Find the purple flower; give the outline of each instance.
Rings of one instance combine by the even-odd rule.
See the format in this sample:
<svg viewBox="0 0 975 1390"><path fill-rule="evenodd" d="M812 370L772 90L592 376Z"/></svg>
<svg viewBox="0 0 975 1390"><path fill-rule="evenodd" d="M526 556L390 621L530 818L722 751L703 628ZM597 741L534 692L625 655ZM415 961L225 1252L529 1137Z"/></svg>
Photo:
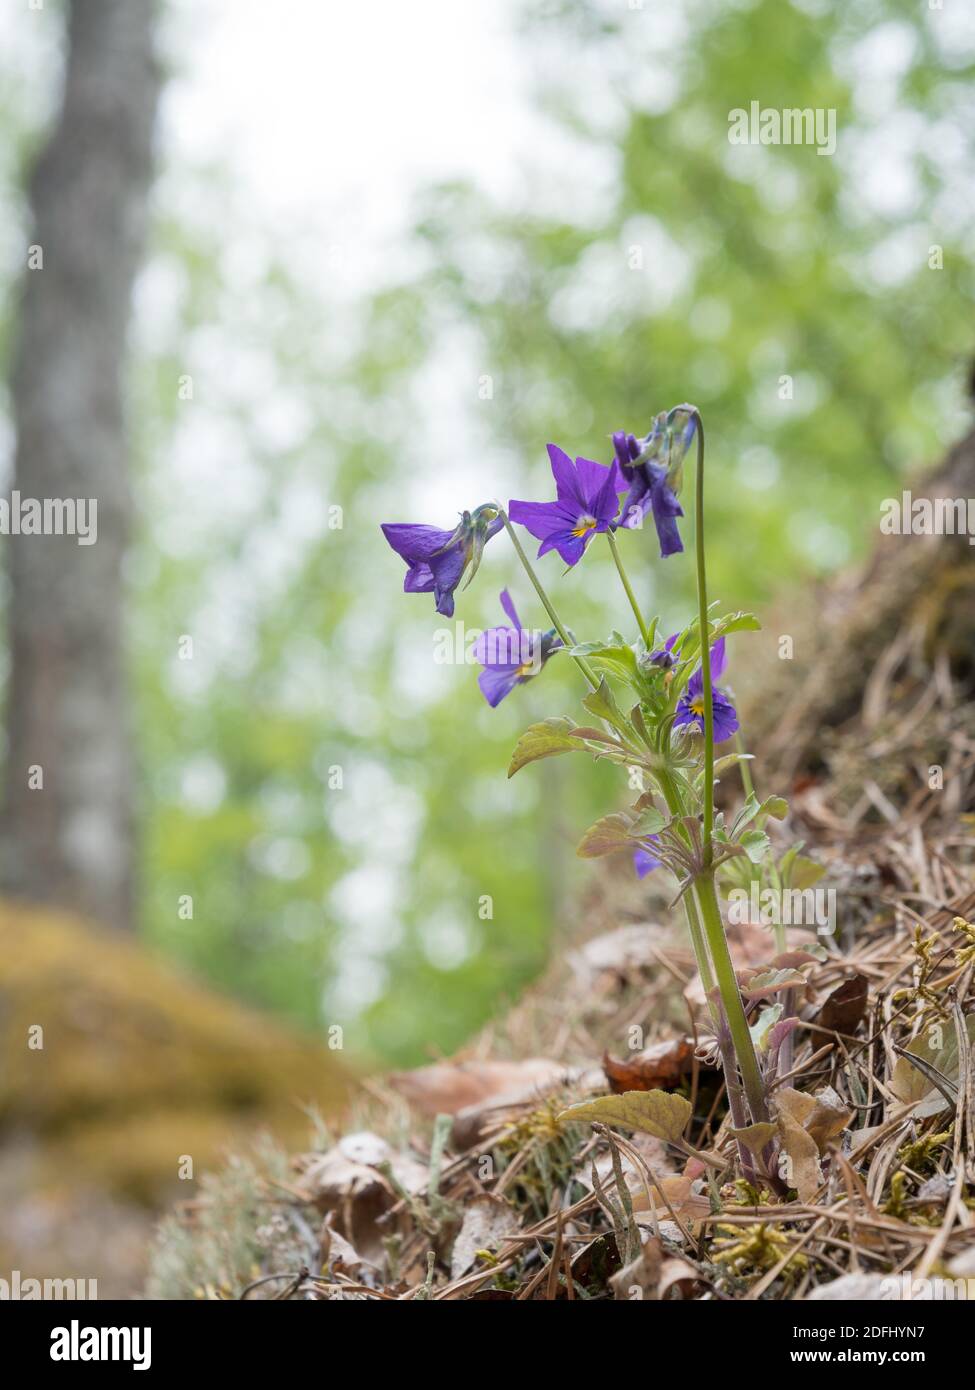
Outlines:
<svg viewBox="0 0 975 1390"><path fill-rule="evenodd" d="M581 457L574 462L557 446L548 444L548 451L557 489L557 500L548 504L511 500L509 507L510 519L524 526L541 542L538 552L539 557L554 548L570 567L580 560L589 542L596 533L608 531L619 513L619 494L626 487L615 462L608 467Z"/></svg>
<svg viewBox="0 0 975 1390"><path fill-rule="evenodd" d="M633 862L638 876L642 879L661 865L662 861L656 858L647 848L639 847L633 851ZM655 835L648 837L647 843L658 842L658 837Z"/></svg>
<svg viewBox="0 0 975 1390"><path fill-rule="evenodd" d="M682 461L695 433L696 419L691 415L678 436L667 413L656 416L652 430L645 440L639 441L634 435L621 431L613 434L615 460L630 488L623 504L621 526L627 529L641 528L648 512L652 512L662 558L684 551L676 520L684 515L675 491Z"/></svg>
<svg viewBox="0 0 975 1390"><path fill-rule="evenodd" d="M541 634L523 629L508 591L504 589L500 596L501 605L513 626L502 625L487 629L478 637L473 649L474 659L485 668L478 678L478 684L489 705L494 708L518 685L536 676L551 654L563 645L554 630Z"/></svg>
<svg viewBox="0 0 975 1390"><path fill-rule="evenodd" d="M674 665L679 656L679 650L675 651L674 646L679 635L675 633L667 639L663 648L657 649L650 653L646 659L649 663L659 667L665 671L669 671Z"/></svg>
<svg viewBox="0 0 975 1390"><path fill-rule="evenodd" d="M464 512L460 523L452 532L421 524L383 524L381 529L391 547L406 561L408 568L403 591L413 593L434 592L437 612L448 618L454 614L454 591L470 565L469 583L476 573L485 543L501 529L503 523L496 507L484 504L472 513Z"/></svg>
<svg viewBox="0 0 975 1390"><path fill-rule="evenodd" d="M715 742L723 742L737 732L739 725L735 708L713 682L723 673L726 664L725 640L722 636L711 648L712 704ZM678 704L674 725L691 725L704 733L704 700L702 671L700 666L692 675Z"/></svg>

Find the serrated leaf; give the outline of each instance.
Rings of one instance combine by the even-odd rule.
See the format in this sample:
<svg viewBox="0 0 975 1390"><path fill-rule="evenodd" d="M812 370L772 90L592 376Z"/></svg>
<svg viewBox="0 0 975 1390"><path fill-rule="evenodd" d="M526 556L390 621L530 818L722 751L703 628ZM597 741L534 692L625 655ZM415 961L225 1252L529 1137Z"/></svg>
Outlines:
<svg viewBox="0 0 975 1390"><path fill-rule="evenodd" d="M602 676L597 690L591 692L583 699L582 704L589 712L606 721L619 730L625 732L627 728L626 722L616 702L605 676Z"/></svg>
<svg viewBox="0 0 975 1390"><path fill-rule="evenodd" d="M575 725L565 716L549 718L528 728L519 739L512 754L507 773L509 778L524 766L534 761L570 751L579 751L582 745L572 737Z"/></svg>
<svg viewBox="0 0 975 1390"><path fill-rule="evenodd" d="M621 1126L651 1135L663 1141L673 1143L680 1139L692 1112L691 1104L681 1095L657 1090L647 1091L629 1091L570 1106L558 1116L559 1121L581 1120Z"/></svg>
<svg viewBox="0 0 975 1390"><path fill-rule="evenodd" d="M579 857L597 857L634 848L630 818L622 813L613 813L602 818L587 830L580 841L576 852Z"/></svg>

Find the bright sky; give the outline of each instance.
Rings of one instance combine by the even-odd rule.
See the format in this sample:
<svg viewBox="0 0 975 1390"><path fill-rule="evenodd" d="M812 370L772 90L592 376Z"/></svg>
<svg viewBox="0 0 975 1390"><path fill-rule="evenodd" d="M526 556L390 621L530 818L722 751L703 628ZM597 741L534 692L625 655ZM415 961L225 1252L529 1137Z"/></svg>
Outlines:
<svg viewBox="0 0 975 1390"><path fill-rule="evenodd" d="M467 174L492 193L511 193L517 152L535 119L529 109L524 71L510 33L514 0L372 0L358 4L340 0L233 0L174 0L165 42L176 69L163 108L163 145L169 162L229 161L269 222L294 230L294 222L338 228L339 237L363 238L370 252L407 224L411 191L430 180Z"/></svg>

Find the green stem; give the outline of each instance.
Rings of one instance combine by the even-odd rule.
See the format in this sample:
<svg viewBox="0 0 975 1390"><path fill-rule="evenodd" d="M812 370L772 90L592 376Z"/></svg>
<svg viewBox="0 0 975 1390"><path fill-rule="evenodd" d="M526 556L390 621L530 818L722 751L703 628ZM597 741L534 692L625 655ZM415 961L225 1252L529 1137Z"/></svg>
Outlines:
<svg viewBox="0 0 975 1390"><path fill-rule="evenodd" d="M606 534L618 573L638 626L646 651L650 651L650 636L648 628L623 565L614 534L610 529Z"/></svg>
<svg viewBox="0 0 975 1390"><path fill-rule="evenodd" d="M702 830L703 862L706 869L711 865L714 810L714 772L713 697L711 671L706 568L704 541L704 466L705 444L703 424L699 412L694 410L697 438L696 501L696 534L695 539L699 616L700 654L704 703L704 721L705 731L703 811Z"/></svg>
<svg viewBox="0 0 975 1390"><path fill-rule="evenodd" d="M742 758L739 762L740 773L744 790L747 797L754 795L754 786L749 763L746 759ZM735 736L735 745L738 752L742 754L746 752L744 741L740 729Z"/></svg>
<svg viewBox="0 0 975 1390"><path fill-rule="evenodd" d="M697 444L695 539L699 616L700 655L704 704L704 772L702 834L702 870L695 882L695 892L722 1002L753 1120L757 1123L767 1118L764 1084L749 1029L719 908L712 865L714 808L714 732L704 524L704 481L705 435L700 413L691 406L688 411L696 420Z"/></svg>
<svg viewBox="0 0 975 1390"><path fill-rule="evenodd" d="M516 552L522 564L565 647L571 649L575 643L564 626L532 566L516 534L504 509L499 507L499 513ZM598 689L600 683L588 663L582 657L573 657L589 683L593 689Z"/></svg>
<svg viewBox="0 0 975 1390"><path fill-rule="evenodd" d="M768 1119L764 1085L747 1022L735 972L718 904L713 875L710 870L706 870L696 879L695 888L705 935L713 963L717 983L735 1050L753 1122L757 1123Z"/></svg>
<svg viewBox="0 0 975 1390"><path fill-rule="evenodd" d="M690 890L682 897L688 929L709 1009L716 1026L718 1021L712 996L715 985L714 977L696 906ZM677 785L669 771L659 770L657 776L664 799L672 816L679 817L685 813Z"/></svg>

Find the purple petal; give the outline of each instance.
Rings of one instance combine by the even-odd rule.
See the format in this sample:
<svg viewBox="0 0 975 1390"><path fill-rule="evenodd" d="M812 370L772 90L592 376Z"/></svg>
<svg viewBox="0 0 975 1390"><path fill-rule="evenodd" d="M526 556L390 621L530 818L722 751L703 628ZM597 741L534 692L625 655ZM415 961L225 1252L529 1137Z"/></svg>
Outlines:
<svg viewBox="0 0 975 1390"><path fill-rule="evenodd" d="M722 635L711 647L710 652L712 681L717 681L724 672L726 665L725 639Z"/></svg>
<svg viewBox="0 0 975 1390"><path fill-rule="evenodd" d="M488 704L494 709L506 697L520 680L518 666L495 666L486 668L478 677L478 684Z"/></svg>
<svg viewBox="0 0 975 1390"><path fill-rule="evenodd" d="M583 557L588 539L593 533L583 536L574 535L571 531L565 530L551 534L542 541L537 554L539 558L554 548L566 564L573 567Z"/></svg>
<svg viewBox="0 0 975 1390"><path fill-rule="evenodd" d="M424 562L417 562L408 568L404 581L404 592L411 593L427 593L433 590L435 583L434 577L429 565Z"/></svg>
<svg viewBox="0 0 975 1390"><path fill-rule="evenodd" d="M418 524L383 524L381 528L390 546L409 563L418 560L429 560L430 556L449 542L454 533L430 526Z"/></svg>
<svg viewBox="0 0 975 1390"><path fill-rule="evenodd" d="M550 443L547 448L553 474L556 484L558 500L574 510L585 507L585 500L581 491L576 470L569 456L558 446Z"/></svg>
<svg viewBox="0 0 975 1390"><path fill-rule="evenodd" d="M539 503L516 500L510 500L508 513L511 520L523 526L537 539L543 540L555 531L565 529L568 517L559 502Z"/></svg>
<svg viewBox="0 0 975 1390"><path fill-rule="evenodd" d="M506 588L500 595L500 603L505 613L511 621L512 626L516 629L521 629L521 624L512 600Z"/></svg>
<svg viewBox="0 0 975 1390"><path fill-rule="evenodd" d="M648 851L642 848L636 848L633 853L634 866L638 875L641 879L661 865L661 861L657 859Z"/></svg>

